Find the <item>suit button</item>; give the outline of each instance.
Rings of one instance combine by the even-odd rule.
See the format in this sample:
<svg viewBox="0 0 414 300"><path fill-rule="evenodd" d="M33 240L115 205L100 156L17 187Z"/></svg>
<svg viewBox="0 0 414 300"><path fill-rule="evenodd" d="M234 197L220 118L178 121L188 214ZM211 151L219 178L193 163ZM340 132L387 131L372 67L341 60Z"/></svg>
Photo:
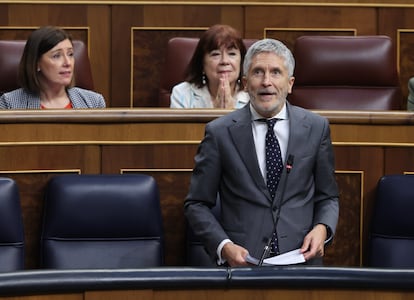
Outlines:
<svg viewBox="0 0 414 300"><path fill-rule="evenodd" d="M277 207L273 207L273 211L276 212L277 211Z"/></svg>

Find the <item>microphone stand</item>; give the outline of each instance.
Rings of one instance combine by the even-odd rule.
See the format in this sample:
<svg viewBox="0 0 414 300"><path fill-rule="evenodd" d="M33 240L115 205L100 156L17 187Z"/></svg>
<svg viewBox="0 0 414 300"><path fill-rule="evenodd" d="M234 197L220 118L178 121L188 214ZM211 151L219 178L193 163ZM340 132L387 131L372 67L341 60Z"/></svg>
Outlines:
<svg viewBox="0 0 414 300"><path fill-rule="evenodd" d="M288 178L288 176L293 166L294 159L294 155L289 154L286 164L286 178L284 182L283 188L281 193L279 205L282 202L284 195ZM265 258L267 257L270 251L270 247L272 239L272 237L271 236L268 240L267 244L265 246L259 261L258 266L262 266ZM280 216L280 212L281 208L279 207L275 222L274 223L272 234L276 230L277 224Z"/></svg>

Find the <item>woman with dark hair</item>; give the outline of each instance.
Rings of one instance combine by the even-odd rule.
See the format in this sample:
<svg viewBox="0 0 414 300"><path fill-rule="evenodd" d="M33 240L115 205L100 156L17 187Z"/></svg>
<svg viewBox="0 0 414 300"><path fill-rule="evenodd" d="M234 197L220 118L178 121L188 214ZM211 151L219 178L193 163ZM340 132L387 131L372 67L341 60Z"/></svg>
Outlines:
<svg viewBox="0 0 414 300"><path fill-rule="evenodd" d="M22 56L19 67L19 80L21 88L12 91L4 94L0 98L0 108L5 109L52 109L105 108L105 101L102 95L92 91L79 88L73 87L75 59L74 58L74 51L71 36L62 29L51 26L46 26L33 31L27 41Z"/></svg>
<svg viewBox="0 0 414 300"><path fill-rule="evenodd" d="M218 24L211 27L201 36L191 60L186 70L185 81L175 86L172 91L170 108L175 108L242 108L248 101L248 97L247 93L243 91L243 86L241 81L243 60L246 53L246 48L238 31L230 26Z"/></svg>

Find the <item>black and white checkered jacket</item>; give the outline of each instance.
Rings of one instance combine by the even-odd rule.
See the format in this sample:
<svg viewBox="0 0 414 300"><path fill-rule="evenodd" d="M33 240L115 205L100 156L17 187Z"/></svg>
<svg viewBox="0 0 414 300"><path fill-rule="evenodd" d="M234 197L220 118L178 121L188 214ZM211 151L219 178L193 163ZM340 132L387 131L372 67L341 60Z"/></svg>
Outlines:
<svg viewBox="0 0 414 300"><path fill-rule="evenodd" d="M0 109L41 109L40 97L39 96L28 93L21 88L5 93L0 96ZM74 109L89 108L106 108L105 98L100 94L93 91L75 87L68 89L68 95Z"/></svg>

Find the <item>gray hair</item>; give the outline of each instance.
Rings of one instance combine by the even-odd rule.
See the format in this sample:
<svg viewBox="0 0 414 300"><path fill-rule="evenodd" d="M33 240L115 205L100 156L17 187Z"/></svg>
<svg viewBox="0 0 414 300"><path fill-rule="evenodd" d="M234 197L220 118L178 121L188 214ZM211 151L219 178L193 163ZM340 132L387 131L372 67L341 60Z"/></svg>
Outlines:
<svg viewBox="0 0 414 300"><path fill-rule="evenodd" d="M295 65L295 61L292 52L281 42L277 40L271 39L263 39L256 42L251 46L249 48L244 59L243 70L243 75L246 76L249 69L251 65L252 59L255 55L264 52L268 52L273 53L285 60L285 65L288 71L288 75L289 77L293 76L294 69Z"/></svg>

